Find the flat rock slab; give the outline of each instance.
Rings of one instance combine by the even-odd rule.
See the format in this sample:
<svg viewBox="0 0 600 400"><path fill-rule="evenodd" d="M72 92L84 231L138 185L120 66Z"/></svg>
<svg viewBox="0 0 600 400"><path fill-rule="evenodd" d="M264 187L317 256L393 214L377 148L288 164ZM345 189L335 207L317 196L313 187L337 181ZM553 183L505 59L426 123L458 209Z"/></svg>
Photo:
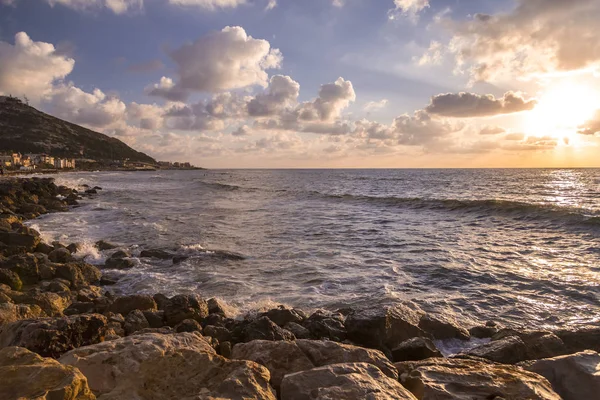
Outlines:
<svg viewBox="0 0 600 400"><path fill-rule="evenodd" d="M345 363L343 364L335 364L286 375L283 380L280 394L281 400L315 400L324 399L349 400L362 399L385 400L416 400L416 398L396 380L388 377L376 366L366 363Z"/></svg>
<svg viewBox="0 0 600 400"><path fill-rule="evenodd" d="M593 399L600 398L600 354L594 351L589 350L587 351L569 355L526 362L519 364L525 369L543 376L551 383L554 390L565 400L572 400Z"/></svg>
<svg viewBox="0 0 600 400"><path fill-rule="evenodd" d="M431 358L423 361L413 362L401 362L395 364L400 374L400 382L414 394L416 398L427 400L488 400L498 398L509 400L561 400L560 396L553 390L551 385L546 378L518 367L493 363L462 359Z"/></svg>
<svg viewBox="0 0 600 400"><path fill-rule="evenodd" d="M276 389L280 387L282 379L285 375L331 364L358 362L370 363L376 366L386 375L393 379L398 377L396 369L381 351L328 341L307 340L285 341L271 341L257 340L252 342L236 344L233 349L231 359L250 360L266 366L271 374L271 382Z"/></svg>
<svg viewBox="0 0 600 400"><path fill-rule="evenodd" d="M253 398L262 399L275 399L275 394L269 384L270 374L266 368L250 361L233 361L217 355L204 337L197 333L161 334L150 333L135 335L73 350L59 359L61 363L79 368L88 379L90 387L101 400L121 400L138 399L153 400L222 398L231 399Z"/></svg>
<svg viewBox="0 0 600 400"><path fill-rule="evenodd" d="M92 400L96 398L88 386L86 378L76 367L62 365L54 359L44 358L26 349L18 347L8 347L0 350L0 398L5 399L66 400Z"/></svg>

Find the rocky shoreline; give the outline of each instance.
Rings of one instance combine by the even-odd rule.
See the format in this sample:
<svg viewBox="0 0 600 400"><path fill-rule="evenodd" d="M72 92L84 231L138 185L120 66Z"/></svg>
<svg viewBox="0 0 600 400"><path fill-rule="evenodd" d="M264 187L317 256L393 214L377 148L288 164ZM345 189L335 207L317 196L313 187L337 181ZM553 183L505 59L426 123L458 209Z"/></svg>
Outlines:
<svg viewBox="0 0 600 400"><path fill-rule="evenodd" d="M100 188L74 189L56 185L51 178L8 178L0 180L0 380L0 400L17 399L358 399L596 399L600 383L600 327L546 331L502 327L491 321L483 326L463 327L449 317L428 314L409 301L386 308L318 310L309 315L299 309L282 307L233 318L219 299L204 299L198 294L167 297L162 294L115 296L109 287L116 282L102 272L133 267L130 253L102 240L95 245L101 250L113 252L100 269L75 257L79 244L44 243L37 232L22 223L49 212L66 212L84 197L98 195ZM480 345L446 358L435 345L442 339L472 344L475 337ZM167 259L174 255L159 249L146 249L140 256Z"/></svg>

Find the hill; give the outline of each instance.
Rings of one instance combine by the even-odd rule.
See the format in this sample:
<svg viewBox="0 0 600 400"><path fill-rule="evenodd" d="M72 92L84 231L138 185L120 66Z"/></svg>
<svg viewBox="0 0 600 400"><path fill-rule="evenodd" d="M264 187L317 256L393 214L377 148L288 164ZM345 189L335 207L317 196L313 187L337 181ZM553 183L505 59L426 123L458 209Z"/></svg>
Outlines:
<svg viewBox="0 0 600 400"><path fill-rule="evenodd" d="M88 159L103 160L126 160L149 163L157 163L154 159L143 153L135 150L119 140L46 114L14 98L0 96L0 152L13 151L23 153L46 153L53 156L78 158L82 149L84 150L84 157Z"/></svg>

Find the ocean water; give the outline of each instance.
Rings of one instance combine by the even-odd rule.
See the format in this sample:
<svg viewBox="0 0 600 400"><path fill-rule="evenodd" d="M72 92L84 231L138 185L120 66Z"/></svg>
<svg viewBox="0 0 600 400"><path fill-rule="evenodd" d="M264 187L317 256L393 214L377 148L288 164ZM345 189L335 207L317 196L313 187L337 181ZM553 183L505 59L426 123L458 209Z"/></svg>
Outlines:
<svg viewBox="0 0 600 400"><path fill-rule="evenodd" d="M105 189L70 212L47 215L31 222L48 241L79 242L86 244L79 255L91 263L102 264L110 252L99 253L91 244L102 238L128 248L137 256L142 249L163 249L191 257L180 263L135 257L138 266L126 271L104 271L121 279L110 289L118 293L179 293L196 292L205 297L217 296L240 311L274 304L313 308L363 307L412 299L428 312L452 314L468 326L491 319L507 324L550 328L600 323L600 169L544 169L524 170L240 170L76 173L59 175L56 183L76 186L84 183Z"/></svg>

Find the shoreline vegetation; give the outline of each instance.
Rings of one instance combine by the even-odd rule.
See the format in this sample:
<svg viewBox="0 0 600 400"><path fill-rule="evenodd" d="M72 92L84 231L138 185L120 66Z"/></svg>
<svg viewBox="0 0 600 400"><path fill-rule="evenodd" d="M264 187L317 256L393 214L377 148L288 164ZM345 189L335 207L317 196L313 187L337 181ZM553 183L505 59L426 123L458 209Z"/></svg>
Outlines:
<svg viewBox="0 0 600 400"><path fill-rule="evenodd" d="M463 327L448 316L427 314L411 301L398 302L395 306L361 309L317 310L310 315L299 309L284 306L234 317L218 298L204 299L200 294L172 296L137 294L116 297L109 288L116 282L102 272L135 267L128 250L102 240L95 244L100 251L111 252L104 266L96 267L76 257L80 243L43 243L39 233L23 223L48 212L66 212L88 196L102 196L102 188L56 186L52 178L28 178L6 177L0 183L0 399L235 399L491 399L595 399L599 388L600 326L548 331L519 327L503 327L491 320L480 326ZM437 347L441 341L453 341L468 350L445 357ZM162 249L143 249L141 257L170 259L175 256Z"/></svg>

